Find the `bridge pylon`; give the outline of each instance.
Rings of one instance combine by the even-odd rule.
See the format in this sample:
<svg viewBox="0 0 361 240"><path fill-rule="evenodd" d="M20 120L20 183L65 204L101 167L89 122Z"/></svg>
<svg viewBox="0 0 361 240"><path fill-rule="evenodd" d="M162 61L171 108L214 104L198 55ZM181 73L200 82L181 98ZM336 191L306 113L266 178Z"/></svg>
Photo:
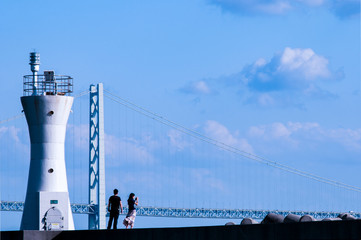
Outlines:
<svg viewBox="0 0 361 240"><path fill-rule="evenodd" d="M104 113L103 108L104 104L103 91L103 84L99 83L97 86L93 85L90 86L90 112L89 135L89 204L94 205L95 214L89 214L88 223L88 229L106 229L106 222L105 179L105 167L104 144Z"/></svg>

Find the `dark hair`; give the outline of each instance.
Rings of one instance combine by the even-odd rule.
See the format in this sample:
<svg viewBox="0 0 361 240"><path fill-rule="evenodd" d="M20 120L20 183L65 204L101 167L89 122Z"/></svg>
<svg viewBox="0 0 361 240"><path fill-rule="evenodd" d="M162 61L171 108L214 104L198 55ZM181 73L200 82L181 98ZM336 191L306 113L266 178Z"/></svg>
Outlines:
<svg viewBox="0 0 361 240"><path fill-rule="evenodd" d="M131 199L136 195L134 193L130 193L129 198L127 199Z"/></svg>
<svg viewBox="0 0 361 240"><path fill-rule="evenodd" d="M114 189L113 192L114 194L118 194L118 189Z"/></svg>

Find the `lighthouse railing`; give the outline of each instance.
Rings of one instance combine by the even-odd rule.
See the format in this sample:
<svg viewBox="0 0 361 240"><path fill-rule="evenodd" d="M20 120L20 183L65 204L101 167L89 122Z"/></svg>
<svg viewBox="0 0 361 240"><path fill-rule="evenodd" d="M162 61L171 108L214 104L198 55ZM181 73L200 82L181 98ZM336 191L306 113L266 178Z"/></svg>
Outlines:
<svg viewBox="0 0 361 240"><path fill-rule="evenodd" d="M50 77L47 75L37 75L36 87L33 80L34 76L32 75L25 75L23 78L23 96L30 96L35 94L36 95L68 95L73 92L73 78L69 76L61 75L53 75Z"/></svg>

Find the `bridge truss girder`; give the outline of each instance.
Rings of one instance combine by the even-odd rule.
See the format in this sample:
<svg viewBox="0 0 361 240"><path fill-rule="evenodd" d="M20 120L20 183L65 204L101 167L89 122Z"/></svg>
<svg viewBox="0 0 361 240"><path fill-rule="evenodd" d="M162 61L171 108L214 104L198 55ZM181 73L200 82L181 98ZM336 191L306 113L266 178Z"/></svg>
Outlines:
<svg viewBox="0 0 361 240"><path fill-rule="evenodd" d="M286 216L291 213L302 216L305 215L310 215L317 219L330 218L335 218L342 212L332 212L310 211L292 211L270 210L224 209L203 209L193 208L195 209L179 208L143 207L139 207L137 210L137 215L140 216L163 217L192 218L196 218L241 219L245 218L262 219L270 212ZM71 204L71 209L74 214L81 214L96 215L96 209L94 205L90 204ZM0 201L1 211L23 211L24 202L8 201ZM359 219L361 218L361 213L357 213L351 212L350 214ZM127 207L123 207L123 213L128 211ZM104 211L106 211L106 205L104 205Z"/></svg>

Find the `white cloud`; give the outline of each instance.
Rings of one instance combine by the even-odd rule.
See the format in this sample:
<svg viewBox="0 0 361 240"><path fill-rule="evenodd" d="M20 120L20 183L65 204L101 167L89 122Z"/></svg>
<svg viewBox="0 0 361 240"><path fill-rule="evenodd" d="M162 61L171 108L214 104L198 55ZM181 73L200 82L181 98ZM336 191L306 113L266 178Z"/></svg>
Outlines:
<svg viewBox="0 0 361 240"><path fill-rule="evenodd" d="M330 72L328 68L328 60L322 56L317 55L313 50L309 48L305 49L296 48L294 49L286 47L283 53L280 58L280 63L277 69L278 71L283 72L287 74L301 74L305 80L312 80L318 78L326 78L330 76Z"/></svg>
<svg viewBox="0 0 361 240"><path fill-rule="evenodd" d="M21 142L20 141L18 134L22 130L13 126L9 126L11 127L0 127L0 137L7 137L4 135L8 135L7 139L8 137L17 143Z"/></svg>
<svg viewBox="0 0 361 240"><path fill-rule="evenodd" d="M276 122L271 124L249 127L248 136L252 139L257 139L269 142L275 143L279 142L286 143L293 147L310 143L320 144L323 143L335 143L342 146L348 150L357 151L361 151L361 129L350 129L344 128L328 129L324 128L317 123L309 122L302 123L300 122L290 122L286 123Z"/></svg>
<svg viewBox="0 0 361 240"><path fill-rule="evenodd" d="M239 137L237 131L236 133L232 133L223 125L217 122L212 120L207 120L203 126L204 135L210 138L220 142L238 149L244 151L251 153L253 152L252 146L248 143L246 139ZM183 151L188 150L198 154L200 152L196 150L199 143L192 138L188 138L187 135L183 134L183 133L173 129L171 129L167 134L169 138L171 150L175 148L175 151Z"/></svg>
<svg viewBox="0 0 361 240"><path fill-rule="evenodd" d="M281 123L274 123L272 127L272 131L271 133L274 137L279 138L286 138L290 136L291 132L286 126Z"/></svg>
<svg viewBox="0 0 361 240"><path fill-rule="evenodd" d="M264 141L266 145L273 144L278 144L278 147L285 145L292 148L295 148L311 139L312 141L317 138L314 132L320 132L320 126L316 123L308 123L290 122L286 123L277 122L258 126L253 126L249 128L248 135L250 139L255 139L259 140Z"/></svg>
<svg viewBox="0 0 361 240"><path fill-rule="evenodd" d="M291 11L296 11L300 9L302 10L306 8L310 9L318 7L318 8L323 7L330 10L334 14L341 19L347 19L356 17L360 15L360 0L293 0L266 0L268 1L260 0L208 0L209 3L217 6L221 8L222 10L236 14L243 15L255 15L259 14L278 15L287 13Z"/></svg>
<svg viewBox="0 0 361 240"><path fill-rule="evenodd" d="M145 164L154 163L155 159L151 153L151 150L159 146L157 142L152 139L151 135L144 133L139 139L129 138L119 138L113 135L105 133L104 140L104 145L106 157L109 157L113 159L119 159L119 155L124 162L133 162L141 164ZM85 151L89 150L89 126L85 124L79 125L73 125L69 124L67 131L67 139L74 141L74 145L79 149ZM116 165L119 165L123 162L116 161L108 161Z"/></svg>
<svg viewBox="0 0 361 240"><path fill-rule="evenodd" d="M132 138L119 138L115 136L109 134L105 134L105 154L113 159L112 163L117 166L118 166L125 162L132 162L140 164L152 164L156 161L150 150L152 146L147 145L146 141L139 140ZM122 159L119 161L117 160Z"/></svg>
<svg viewBox="0 0 361 240"><path fill-rule="evenodd" d="M261 67L267 64L267 61L263 58L261 58L257 60L254 64L255 67Z"/></svg>
<svg viewBox="0 0 361 240"><path fill-rule="evenodd" d="M240 138L235 134L230 133L230 131L223 125L215 121L209 120L208 120L205 125L204 130L207 136L214 139L218 141L247 152L251 153L254 151L253 150L252 146L248 143L246 139Z"/></svg>
<svg viewBox="0 0 361 240"><path fill-rule="evenodd" d="M325 2L325 0L297 0L298 2L311 6L320 6L324 4Z"/></svg>
<svg viewBox="0 0 361 240"><path fill-rule="evenodd" d="M291 5L286 1L276 1L264 4L266 3L260 3L255 6L255 9L259 11L260 12L262 12L270 14L281 14L291 9Z"/></svg>
<svg viewBox="0 0 361 240"><path fill-rule="evenodd" d="M259 59L252 64L244 67L241 72L237 74L235 86L241 86L242 95L246 103L255 103L261 106L291 106L302 107L302 103L306 97L316 99L332 99L336 96L321 87L343 77L342 71L332 72L329 68L329 60L323 56L316 54L314 50L307 48L303 49L286 47L282 52L274 55L271 60L267 61L263 58ZM234 79L234 76L230 76L229 79ZM224 82L228 79L220 79ZM232 84L232 81L227 82Z"/></svg>
<svg viewBox="0 0 361 240"><path fill-rule="evenodd" d="M361 150L361 129L344 129L341 128L337 129L332 129L327 131L326 129L325 133L325 137L332 139L332 140L341 144L347 148L351 150Z"/></svg>
<svg viewBox="0 0 361 240"><path fill-rule="evenodd" d="M287 126L282 123L277 122L269 125L254 126L250 127L249 131L249 135L253 137L260 137L264 139L272 139L289 138L292 132Z"/></svg>
<svg viewBox="0 0 361 240"><path fill-rule="evenodd" d="M68 124L67 126L66 141L71 139L74 141L74 145L79 149L84 150L88 150L89 148L89 125L84 124L78 125Z"/></svg>
<svg viewBox="0 0 361 240"><path fill-rule="evenodd" d="M192 82L187 85L181 89L180 90L185 93L190 94L210 94L211 92L211 91L208 85L205 81L195 81L197 82Z"/></svg>
<svg viewBox="0 0 361 240"><path fill-rule="evenodd" d="M319 131L320 126L316 123L307 123L293 122L289 122L285 124L280 122L275 122L275 123L264 125L257 126L253 126L249 128L249 135L252 137L257 137L262 138L267 140L280 139L287 139L291 137L294 133L301 131L310 131L316 129Z"/></svg>
<svg viewBox="0 0 361 240"><path fill-rule="evenodd" d="M168 137L170 142L171 146L177 150L175 151L181 151L190 146L191 146L191 144L190 142L186 140L185 135L179 131L178 131L174 129L170 129L167 134Z"/></svg>
<svg viewBox="0 0 361 240"><path fill-rule="evenodd" d="M338 97L325 89L330 84L342 79L344 75L342 70L331 71L329 67L329 60L325 57L316 53L312 48L295 48L287 47L281 52L276 54L268 61L261 57L252 64L244 66L242 70L238 73L216 79L210 79L206 81L193 82L180 90L185 93L199 95L219 92L219 88L216 89L215 83L222 83L227 90L230 87L242 96L244 103L251 104L255 104L265 107L290 107L304 108L303 102L307 99L334 99ZM212 89L208 83L212 83Z"/></svg>
<svg viewBox="0 0 361 240"><path fill-rule="evenodd" d="M259 95L257 100L260 105L263 106L271 106L275 104L275 101L273 97L266 93L263 93Z"/></svg>
<svg viewBox="0 0 361 240"><path fill-rule="evenodd" d="M16 147L12 148L6 150L11 150L15 149L20 152L24 154L28 154L30 158L29 152L31 146L27 143L26 139L20 137L21 132L26 130L21 129L14 126L10 126L8 127L0 127L0 139L6 139L7 143L11 146L15 146ZM27 133L25 137L28 137Z"/></svg>
<svg viewBox="0 0 361 240"><path fill-rule="evenodd" d="M194 86L195 90L201 93L207 94L210 93L210 90L206 83L203 81L199 81L195 83Z"/></svg>
<svg viewBox="0 0 361 240"><path fill-rule="evenodd" d="M279 91L293 89L303 90L309 87L312 81L315 82L322 79L326 79L327 80L332 79L331 73L328 67L328 61L325 57L318 55L310 48L304 49L286 47L281 54L277 54L268 62L262 58L258 60L253 64L245 67L240 74L243 82L245 83L250 90L258 92L264 92Z"/></svg>
<svg viewBox="0 0 361 240"><path fill-rule="evenodd" d="M311 131L311 130L320 128L320 125L317 123L308 122L304 123L296 122L288 122L287 125L291 132L300 131L300 130L307 131Z"/></svg>

